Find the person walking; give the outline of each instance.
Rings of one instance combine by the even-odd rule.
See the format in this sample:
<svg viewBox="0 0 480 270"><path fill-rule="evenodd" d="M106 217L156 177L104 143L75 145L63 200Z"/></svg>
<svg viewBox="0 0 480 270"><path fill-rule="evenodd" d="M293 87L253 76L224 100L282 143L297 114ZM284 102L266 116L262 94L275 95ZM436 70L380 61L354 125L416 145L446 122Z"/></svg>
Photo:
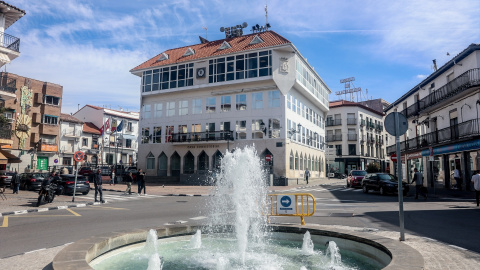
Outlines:
<svg viewBox="0 0 480 270"><path fill-rule="evenodd" d="M110 177L111 175L111 181L110 185L112 185L112 183L115 187L115 170L113 167L112 169Z"/></svg>
<svg viewBox="0 0 480 270"><path fill-rule="evenodd" d="M305 178L308 186L308 182L310 181L308 181L310 174L309 170L307 169L309 168L306 168L305 173Z"/></svg>
<svg viewBox="0 0 480 270"><path fill-rule="evenodd" d="M103 199L102 182L102 178L101 171L102 170L98 169L96 174L93 175L93 179L95 188L95 202L98 202L97 197L98 192L100 195L100 202L102 203L106 202Z"/></svg>
<svg viewBox="0 0 480 270"><path fill-rule="evenodd" d="M144 194L145 196L146 194L145 177L145 173L141 170L143 169L139 169L137 173L136 180L138 184L138 194L140 195L143 188Z"/></svg>
<svg viewBox="0 0 480 270"><path fill-rule="evenodd" d="M133 179L132 174L132 172L128 172L128 174L126 176L126 180L127 188L125 192L126 195L128 193L130 196L131 194L131 187Z"/></svg>
<svg viewBox="0 0 480 270"><path fill-rule="evenodd" d="M476 199L477 207L479 207L480 205L480 170L477 170L475 174L473 175L472 180L474 187Z"/></svg>
<svg viewBox="0 0 480 270"><path fill-rule="evenodd" d="M423 175L415 167L414 172L414 176L412 182L412 183L415 182L416 191L415 198L416 199L418 199L418 195L420 194L426 199L427 199L427 195L423 190Z"/></svg>
<svg viewBox="0 0 480 270"><path fill-rule="evenodd" d="M456 185L457 189L461 191L462 190L462 186L463 182L462 175L461 171L460 171L457 166L454 171L454 178L456 181Z"/></svg>
<svg viewBox="0 0 480 270"><path fill-rule="evenodd" d="M13 194L18 194L19 190L20 182L20 178L16 171L15 171L13 175L12 176L11 184L13 188Z"/></svg>

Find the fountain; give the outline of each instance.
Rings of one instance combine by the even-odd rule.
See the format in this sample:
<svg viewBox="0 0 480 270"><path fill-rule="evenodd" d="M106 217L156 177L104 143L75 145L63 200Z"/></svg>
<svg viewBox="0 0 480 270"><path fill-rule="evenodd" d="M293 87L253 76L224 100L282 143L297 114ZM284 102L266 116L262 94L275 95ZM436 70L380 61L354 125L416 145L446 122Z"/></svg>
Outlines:
<svg viewBox="0 0 480 270"><path fill-rule="evenodd" d="M393 262L393 255L390 249L399 249L391 240L383 239L381 244L366 236L338 231L328 231L313 227L280 226L268 225L263 209L267 206L267 190L265 174L262 168L260 160L252 146L226 153L221 164L222 170L217 174L215 193L207 208L213 211L210 215L209 224L199 227L192 226L159 228L148 232L138 231L111 235L99 243L97 238L91 238L75 243L68 249L64 250L57 255L53 263L54 269L67 269L64 259L72 260L69 268L120 269L228 269L379 269ZM83 260L74 261L72 257L78 256L75 244L85 250ZM402 251L412 256L420 255L407 249L403 243ZM70 253L74 249L77 253Z"/></svg>

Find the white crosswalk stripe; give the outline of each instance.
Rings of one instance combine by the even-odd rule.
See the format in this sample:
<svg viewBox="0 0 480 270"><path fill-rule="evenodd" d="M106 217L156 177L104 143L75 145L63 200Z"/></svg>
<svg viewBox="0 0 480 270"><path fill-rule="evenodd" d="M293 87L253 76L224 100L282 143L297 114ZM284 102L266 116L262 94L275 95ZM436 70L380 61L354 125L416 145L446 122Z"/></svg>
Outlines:
<svg viewBox="0 0 480 270"><path fill-rule="evenodd" d="M166 196L158 195L142 195L134 194L130 195L122 194L117 195L113 194L107 194L103 193L103 199L106 201L121 201L138 200L156 198L161 198ZM95 196L93 192L87 195L83 196L77 196L75 197L79 199L90 200L94 201ZM99 195L97 197L99 200Z"/></svg>

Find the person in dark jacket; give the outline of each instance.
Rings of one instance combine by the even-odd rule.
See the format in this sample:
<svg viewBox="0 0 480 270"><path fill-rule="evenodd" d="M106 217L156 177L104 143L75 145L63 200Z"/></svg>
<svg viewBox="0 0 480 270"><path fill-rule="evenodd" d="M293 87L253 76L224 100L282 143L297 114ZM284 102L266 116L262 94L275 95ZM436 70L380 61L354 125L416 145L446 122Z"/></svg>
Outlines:
<svg viewBox="0 0 480 270"><path fill-rule="evenodd" d="M145 173L143 173L142 169L139 169L137 173L136 180L138 184L138 194L140 195L143 188L144 194L145 195L146 195L145 178Z"/></svg>
<svg viewBox="0 0 480 270"><path fill-rule="evenodd" d="M18 194L20 183L20 176L18 175L16 171L15 171L13 175L12 176L11 185L13 188L13 194Z"/></svg>
<svg viewBox="0 0 480 270"><path fill-rule="evenodd" d="M130 196L131 192L131 187L133 179L132 174L132 172L128 172L127 176L126 174L126 179L125 181L127 185L127 190L126 188L125 194L127 194L127 192Z"/></svg>
<svg viewBox="0 0 480 270"><path fill-rule="evenodd" d="M94 184L95 188L95 202L98 202L97 197L98 192L100 195L100 202L103 203L104 203L103 197L102 184L102 178L101 171L102 170L98 169L96 174L94 174L93 179Z"/></svg>

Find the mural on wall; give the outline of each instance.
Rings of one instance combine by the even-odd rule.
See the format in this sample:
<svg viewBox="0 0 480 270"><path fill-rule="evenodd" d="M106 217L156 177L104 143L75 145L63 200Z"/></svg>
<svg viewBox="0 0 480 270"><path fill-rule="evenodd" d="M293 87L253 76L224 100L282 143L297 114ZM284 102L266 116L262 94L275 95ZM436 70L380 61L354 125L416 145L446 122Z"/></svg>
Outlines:
<svg viewBox="0 0 480 270"><path fill-rule="evenodd" d="M19 140L19 144L18 148L23 150L25 147L25 141L29 138L30 134L31 124L32 120L30 116L27 115L27 111L33 104L33 91L26 86L22 86L21 89L21 97L20 101L21 109L21 113L17 120L15 133Z"/></svg>

